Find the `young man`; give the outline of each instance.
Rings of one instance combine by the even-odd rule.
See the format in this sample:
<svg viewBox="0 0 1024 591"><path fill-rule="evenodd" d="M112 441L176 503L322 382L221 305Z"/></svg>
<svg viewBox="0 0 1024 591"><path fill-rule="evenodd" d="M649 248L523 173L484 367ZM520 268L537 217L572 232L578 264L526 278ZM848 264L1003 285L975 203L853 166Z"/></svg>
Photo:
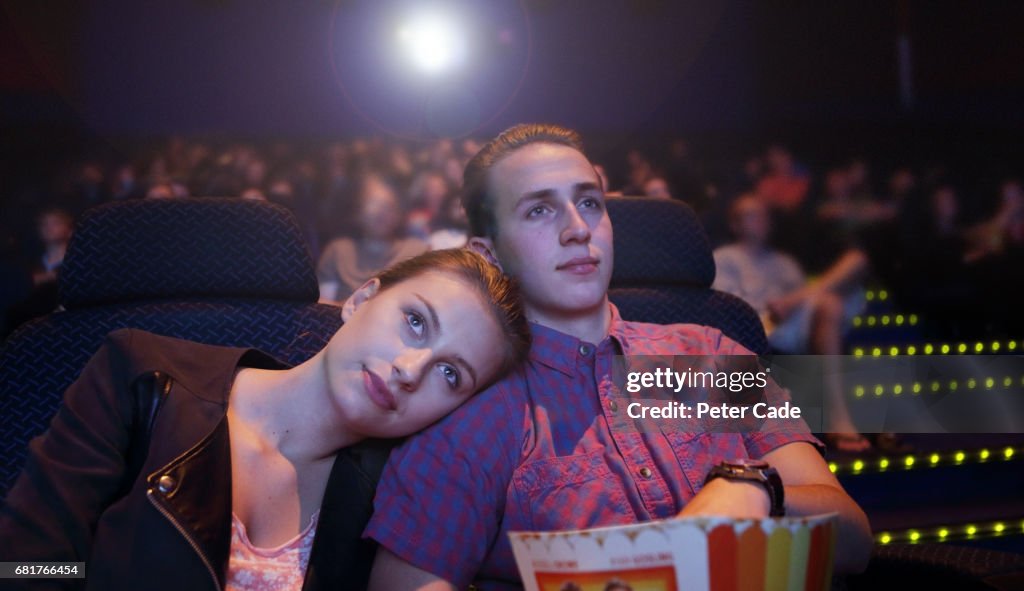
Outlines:
<svg viewBox="0 0 1024 591"><path fill-rule="evenodd" d="M871 549L870 533L865 515L844 492L814 448L810 435L769 433L639 433L624 417L626 409L616 403L610 377L614 355L740 355L749 353L715 329L692 325L661 326L622 321L607 295L612 263L612 230L600 182L574 131L547 125L520 125L507 130L483 147L465 168L465 203L471 226L470 245L519 280L535 339L528 363L429 430L409 440L392 454L377 491L374 516L365 534L380 542L370 587L375 590L464 588L471 582L484 589L520 587L507 532L518 530L555 530L628 523L678 515L768 516L771 506L770 489L757 482L719 478L704 483L710 470L724 460L759 457L775 467L784 483L785 511L789 516L837 511L841 516L837 568L846 572L863 568Z"/></svg>

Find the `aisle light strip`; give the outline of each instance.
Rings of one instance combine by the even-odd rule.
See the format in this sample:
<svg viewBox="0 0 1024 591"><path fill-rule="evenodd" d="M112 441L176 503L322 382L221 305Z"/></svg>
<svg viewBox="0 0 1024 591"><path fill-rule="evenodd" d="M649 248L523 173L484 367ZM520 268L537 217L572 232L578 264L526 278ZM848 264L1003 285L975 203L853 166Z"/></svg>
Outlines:
<svg viewBox="0 0 1024 591"><path fill-rule="evenodd" d="M891 384L863 384L851 386L850 391L855 398L864 398L869 393L876 397L880 397L887 394L898 397L904 394L915 396L925 393L937 394L945 392L956 392L962 389L969 390L1009 390L1024 386L1024 374L1018 379L1008 375L1000 377L992 376L984 378L968 378L964 380L952 379L948 380L930 380Z"/></svg>
<svg viewBox="0 0 1024 591"><path fill-rule="evenodd" d="M887 545L893 543L906 543L913 544L927 542L943 542L953 539L971 539L995 537L1005 535L1024 534L1024 520L1014 518L980 523L972 523L924 528L916 528L899 531L881 532L875 535L876 542L882 545Z"/></svg>
<svg viewBox="0 0 1024 591"><path fill-rule="evenodd" d="M1006 446L995 450L987 448L972 451L934 452L927 454L909 454L892 458L887 457L873 458L856 458L840 462L834 461L828 464L829 470L835 474L850 474L854 475L885 472L893 469L908 470L917 468L983 463L995 461L1006 461L1024 458L1024 448L1018 449L1012 446Z"/></svg>
<svg viewBox="0 0 1024 591"><path fill-rule="evenodd" d="M994 341L987 343L981 341L952 343L927 343L915 345L899 346L879 346L859 347L853 348L853 355L858 358L867 357L880 357L884 355L892 357L903 355L911 356L918 355L980 354L984 353L1015 352L1019 349L1024 351L1024 341L1010 340L1006 341Z"/></svg>

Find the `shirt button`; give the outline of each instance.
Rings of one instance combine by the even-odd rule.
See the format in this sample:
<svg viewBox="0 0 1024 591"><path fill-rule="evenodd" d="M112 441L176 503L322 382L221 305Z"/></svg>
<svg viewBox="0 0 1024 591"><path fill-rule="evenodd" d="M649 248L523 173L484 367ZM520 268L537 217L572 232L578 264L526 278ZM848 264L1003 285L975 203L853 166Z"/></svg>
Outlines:
<svg viewBox="0 0 1024 591"><path fill-rule="evenodd" d="M590 348L587 344L581 344L579 347L579 351L580 355L585 356L589 355L591 349Z"/></svg>
<svg viewBox="0 0 1024 591"><path fill-rule="evenodd" d="M652 475L652 471L648 468L647 467L643 467L639 469L639 473L642 478L646 479L650 479Z"/></svg>
<svg viewBox="0 0 1024 591"><path fill-rule="evenodd" d="M158 481L157 486L158 489L161 493L168 494L174 491L177 485L176 480L172 477L168 475L162 475Z"/></svg>
<svg viewBox="0 0 1024 591"><path fill-rule="evenodd" d="M615 400L610 400L608 406L608 407L612 413L616 412L618 408L618 406Z"/></svg>

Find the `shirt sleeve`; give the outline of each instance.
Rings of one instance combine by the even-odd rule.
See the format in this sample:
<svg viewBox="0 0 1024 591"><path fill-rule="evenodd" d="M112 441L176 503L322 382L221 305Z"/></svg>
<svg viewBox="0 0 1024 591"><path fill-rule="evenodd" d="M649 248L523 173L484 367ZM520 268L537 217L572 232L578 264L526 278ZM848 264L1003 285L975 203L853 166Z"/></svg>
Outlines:
<svg viewBox="0 0 1024 591"><path fill-rule="evenodd" d="M84 368L80 376L66 391L63 401L46 432L30 442L25 467L0 508L0 556L9 561L87 561L90 555L95 528L100 516L121 494L126 454L131 435L132 403L128 393L126 356L120 353L130 348L131 331L117 331L111 335Z"/></svg>
<svg viewBox="0 0 1024 591"><path fill-rule="evenodd" d="M522 413L513 412L499 383L476 396L439 423L412 437L390 455L376 493L373 515L364 536L373 538L398 557L449 582L459 588L465 588L472 582L499 532L508 488L522 442L515 439L516 427L522 423Z"/></svg>

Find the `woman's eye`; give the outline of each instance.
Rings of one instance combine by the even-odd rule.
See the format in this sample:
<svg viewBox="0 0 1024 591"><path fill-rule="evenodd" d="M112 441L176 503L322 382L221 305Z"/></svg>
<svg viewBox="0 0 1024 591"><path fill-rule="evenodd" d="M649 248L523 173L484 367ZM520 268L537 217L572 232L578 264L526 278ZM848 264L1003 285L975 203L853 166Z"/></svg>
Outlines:
<svg viewBox="0 0 1024 591"><path fill-rule="evenodd" d="M440 368L443 375L448 382L450 387L454 390L458 388L460 381L458 371L453 367L449 365L442 365Z"/></svg>
<svg viewBox="0 0 1024 591"><path fill-rule="evenodd" d="M406 318L407 322L410 327L417 336L422 336L425 326L425 318L416 312L406 312Z"/></svg>

